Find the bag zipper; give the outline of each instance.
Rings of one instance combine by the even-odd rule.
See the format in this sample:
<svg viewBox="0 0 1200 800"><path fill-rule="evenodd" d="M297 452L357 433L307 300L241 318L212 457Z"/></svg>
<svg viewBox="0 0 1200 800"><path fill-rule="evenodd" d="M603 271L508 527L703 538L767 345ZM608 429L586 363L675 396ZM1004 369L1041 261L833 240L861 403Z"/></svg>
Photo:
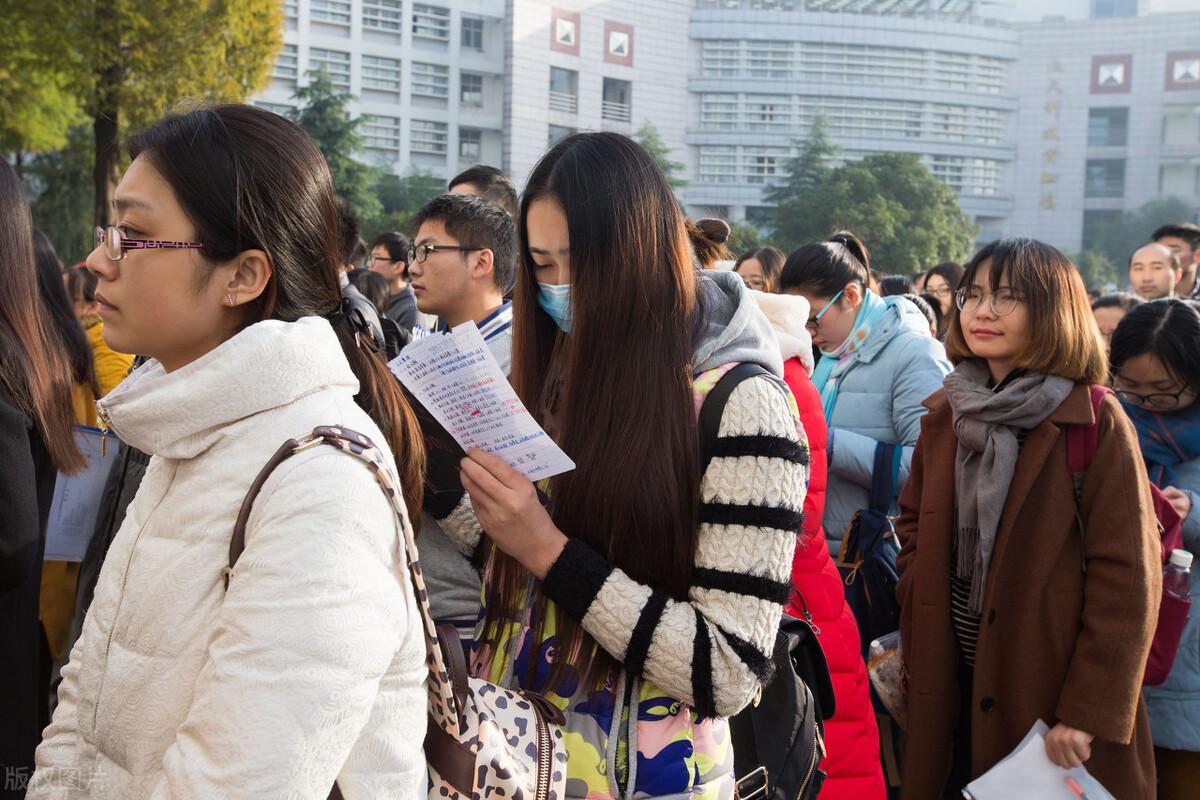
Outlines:
<svg viewBox="0 0 1200 800"><path fill-rule="evenodd" d="M549 800L552 768L552 750L549 726L541 711L535 704L535 711L538 746L537 780L535 794L535 800Z"/></svg>
<svg viewBox="0 0 1200 800"><path fill-rule="evenodd" d="M795 800L802 800L807 790L816 771L820 756L824 753L824 745L819 728L814 735L814 745L809 767L805 777L796 795Z"/></svg>

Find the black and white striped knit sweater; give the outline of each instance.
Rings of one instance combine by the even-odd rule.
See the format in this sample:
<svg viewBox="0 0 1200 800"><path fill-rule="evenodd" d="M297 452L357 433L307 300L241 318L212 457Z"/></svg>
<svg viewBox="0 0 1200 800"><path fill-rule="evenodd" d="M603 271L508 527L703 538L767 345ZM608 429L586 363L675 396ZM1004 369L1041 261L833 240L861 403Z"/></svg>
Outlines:
<svg viewBox="0 0 1200 800"><path fill-rule="evenodd" d="M571 539L540 586L545 595L581 622L585 630L632 675L644 677L704 716L731 716L746 706L772 670L771 658L782 606L789 596L791 566L807 485L809 453L789 400L773 381L759 376L741 382L731 394L723 412L713 458L702 477L699 538L687 603L675 601L665 592L636 582L581 540ZM482 533L466 495L439 523L464 554L475 553Z"/></svg>

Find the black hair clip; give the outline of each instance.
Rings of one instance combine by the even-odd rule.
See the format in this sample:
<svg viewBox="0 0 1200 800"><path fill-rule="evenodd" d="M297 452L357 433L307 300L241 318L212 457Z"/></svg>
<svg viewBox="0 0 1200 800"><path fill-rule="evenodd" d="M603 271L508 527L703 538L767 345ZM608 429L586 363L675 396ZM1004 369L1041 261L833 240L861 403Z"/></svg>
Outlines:
<svg viewBox="0 0 1200 800"><path fill-rule="evenodd" d="M332 325L344 325L354 337L357 346L361 348L365 337L370 348L377 352L384 352L386 347L382 325L376 310L367 300L354 297L344 297L336 308L326 317Z"/></svg>

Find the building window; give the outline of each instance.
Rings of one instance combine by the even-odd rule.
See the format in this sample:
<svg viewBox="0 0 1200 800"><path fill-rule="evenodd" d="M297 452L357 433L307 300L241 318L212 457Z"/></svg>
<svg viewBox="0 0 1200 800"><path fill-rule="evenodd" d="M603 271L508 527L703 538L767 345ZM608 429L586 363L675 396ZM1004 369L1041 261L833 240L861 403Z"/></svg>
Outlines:
<svg viewBox="0 0 1200 800"><path fill-rule="evenodd" d="M395 154L399 154L401 143L401 120L396 117L384 116L364 115L360 131L366 148L385 151Z"/></svg>
<svg viewBox="0 0 1200 800"><path fill-rule="evenodd" d="M793 75L793 44L789 41L752 41L746 43L748 58L748 73L750 77L773 79L787 79Z"/></svg>
<svg viewBox="0 0 1200 800"><path fill-rule="evenodd" d="M549 100L549 109L569 113L576 113L578 108L578 75L576 71L554 67L550 67Z"/></svg>
<svg viewBox="0 0 1200 800"><path fill-rule="evenodd" d="M1088 147L1123 147L1127 145L1128 122L1128 108L1093 108L1089 110L1088 125Z"/></svg>
<svg viewBox="0 0 1200 800"><path fill-rule="evenodd" d="M349 25L351 18L351 2L347 0L310 0L310 17L312 21L343 25Z"/></svg>
<svg viewBox="0 0 1200 800"><path fill-rule="evenodd" d="M561 140L577 132L578 131L574 128L550 124L548 127L548 146L552 146Z"/></svg>
<svg viewBox="0 0 1200 800"><path fill-rule="evenodd" d="M475 17L462 16L461 43L462 48L478 51L483 51L484 29L484 19Z"/></svg>
<svg viewBox="0 0 1200 800"><path fill-rule="evenodd" d="M403 22L403 13L402 0L363 0L362 13L362 23L364 29L383 31L394 33L402 32Z"/></svg>
<svg viewBox="0 0 1200 800"><path fill-rule="evenodd" d="M1177 106L1164 108L1162 143L1168 146L1187 146L1200 144L1200 114L1194 113L1192 106Z"/></svg>
<svg viewBox="0 0 1200 800"><path fill-rule="evenodd" d="M627 123L631 121L632 82L605 77L603 83L602 118L608 120Z"/></svg>
<svg viewBox="0 0 1200 800"><path fill-rule="evenodd" d="M411 152L415 154L426 154L440 156L445 156L447 152L448 132L448 123L419 120L413 120L411 124Z"/></svg>
<svg viewBox="0 0 1200 800"><path fill-rule="evenodd" d="M700 124L702 128L712 130L732 130L739 128L739 107L738 94L720 94L706 93L701 96L701 113Z"/></svg>
<svg viewBox="0 0 1200 800"><path fill-rule="evenodd" d="M364 89L372 89L400 94L402 86L402 68L400 60L377 56L363 55L362 60L362 85Z"/></svg>
<svg viewBox="0 0 1200 800"><path fill-rule="evenodd" d="M1137 0L1092 0L1092 18L1105 18L1137 17Z"/></svg>
<svg viewBox="0 0 1200 800"><path fill-rule="evenodd" d="M441 99L448 99L449 89L449 67L442 65L414 62L412 66L413 74L413 84L412 95L417 96L430 97Z"/></svg>
<svg viewBox="0 0 1200 800"><path fill-rule="evenodd" d="M702 72L705 77L735 77L739 75L741 55L740 40L703 40L702 45Z"/></svg>
<svg viewBox="0 0 1200 800"><path fill-rule="evenodd" d="M298 55L297 46L293 44L285 44L280 53L272 73L273 77L289 80L296 79L298 72Z"/></svg>
<svg viewBox="0 0 1200 800"><path fill-rule="evenodd" d="M283 4L284 16L290 19L294 19L298 18L298 8L299 4L298 0L284 0Z"/></svg>
<svg viewBox="0 0 1200 800"><path fill-rule="evenodd" d="M459 133L459 158L463 160L477 161L481 160L482 144L482 132L477 129L460 128Z"/></svg>
<svg viewBox="0 0 1200 800"><path fill-rule="evenodd" d="M483 88L484 78L481 74L467 73L461 73L460 80L460 105L471 107L481 107L483 103Z"/></svg>
<svg viewBox="0 0 1200 800"><path fill-rule="evenodd" d="M346 89L350 88L350 54L346 52L328 50L317 48L311 48L309 52L309 61L310 71L315 72L324 71L335 86Z"/></svg>
<svg viewBox="0 0 1200 800"><path fill-rule="evenodd" d="M1125 159L1091 159L1086 162L1085 189L1085 197L1094 198L1120 198L1124 196L1125 190Z"/></svg>
<svg viewBox="0 0 1200 800"><path fill-rule="evenodd" d="M779 174L780 169L788 154L786 148L746 147L744 151L746 172L746 182L752 184L761 184L768 183Z"/></svg>
<svg viewBox="0 0 1200 800"><path fill-rule="evenodd" d="M1105 234L1119 224L1122 212L1118 210L1085 210L1083 214L1082 233L1082 248L1086 250L1099 245Z"/></svg>
<svg viewBox="0 0 1200 800"><path fill-rule="evenodd" d="M736 146L719 145L721 146L700 146L699 161L699 180L703 183L738 183L738 155Z"/></svg>
<svg viewBox="0 0 1200 800"><path fill-rule="evenodd" d="M1187 162L1178 162L1174 163L1165 163L1160 166L1160 180L1159 195L1163 197L1173 197L1188 198L1200 193L1200 186L1197 167Z"/></svg>
<svg viewBox="0 0 1200 800"><path fill-rule="evenodd" d="M450 9L416 3L413 7L413 33L415 37L448 43L450 38Z"/></svg>
<svg viewBox="0 0 1200 800"><path fill-rule="evenodd" d="M792 97L775 95L751 95L746 97L746 123L750 128L781 129L792 127Z"/></svg>

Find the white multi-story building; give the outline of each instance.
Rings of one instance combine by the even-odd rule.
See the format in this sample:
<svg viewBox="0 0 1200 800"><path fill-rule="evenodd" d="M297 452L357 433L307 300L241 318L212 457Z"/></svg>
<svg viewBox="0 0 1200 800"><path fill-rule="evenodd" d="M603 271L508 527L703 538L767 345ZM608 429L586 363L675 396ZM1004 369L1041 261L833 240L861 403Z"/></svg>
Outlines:
<svg viewBox="0 0 1200 800"><path fill-rule="evenodd" d="M981 225L983 240L1004 234L1035 235L1074 253L1087 246L1088 233L1155 196L1178 196L1200 209L1200 12L1167 13L1184 0L579 0L287 0L283 51L257 104L283 112L294 105L292 94L312 70L322 68L356 97L351 112L364 115L365 158L402 173L417 168L446 178L479 161L500 166L521 186L549 144L576 130L611 130L633 135L647 120L656 126L689 183L680 193L690 212L761 222L768 217L763 191L806 135L815 113L823 113L843 159L884 151L913 152L959 196L961 208Z"/></svg>
<svg viewBox="0 0 1200 800"><path fill-rule="evenodd" d="M427 0L291 0L285 3L284 48L274 67L269 87L253 100L258 105L283 113L295 107L294 90L322 67L336 83L356 96L350 113L363 116L364 158L402 173L416 169L448 178L465 167L479 162L502 166L520 186L551 142L576 130L613 130L632 135L646 121L653 121L665 140L678 146L677 158L684 160L683 140L687 121L687 29L690 0L605 0Z"/></svg>
<svg viewBox="0 0 1200 800"><path fill-rule="evenodd" d="M446 177L473 163L501 163L504 145L507 32L505 0L445 0L423 3L406 0L291 0L285 3L284 47L273 70L270 86L253 101L259 105L282 113L296 106L292 94L311 72L323 68L335 83L355 95L350 113L363 116L364 158L402 173L416 168Z"/></svg>

